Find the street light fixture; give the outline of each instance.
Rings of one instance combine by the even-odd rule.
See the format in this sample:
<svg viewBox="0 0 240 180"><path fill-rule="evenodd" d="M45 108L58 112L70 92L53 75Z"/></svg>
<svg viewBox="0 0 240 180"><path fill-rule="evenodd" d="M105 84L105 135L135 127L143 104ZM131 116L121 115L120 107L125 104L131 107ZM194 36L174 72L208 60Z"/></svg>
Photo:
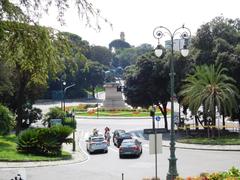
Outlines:
<svg viewBox="0 0 240 180"><path fill-rule="evenodd" d="M183 25L182 27L176 29L173 33L167 28L163 26L156 27L153 32L153 36L158 40L158 45L154 52L157 57L159 57L162 55L163 51L161 48L160 44L160 40L163 36L165 34L169 35L171 39L171 50L170 69L170 73L171 93L171 120L170 141L170 152L169 165L169 169L167 175L167 180L173 180L178 176L176 163L177 159L175 155L175 141L174 120L174 101L175 97L174 88L174 74L175 76L174 69L173 57L174 43L174 37L179 33L182 40L183 38L184 42L183 48L180 51L182 55L182 56L186 57L188 55L189 51L187 48L188 39L191 37L191 31Z"/></svg>
<svg viewBox="0 0 240 180"><path fill-rule="evenodd" d="M73 84L64 88L63 93L63 101L64 111L65 113L65 96L66 90L76 85L77 84ZM65 86L66 84L66 83L65 81L63 85Z"/></svg>

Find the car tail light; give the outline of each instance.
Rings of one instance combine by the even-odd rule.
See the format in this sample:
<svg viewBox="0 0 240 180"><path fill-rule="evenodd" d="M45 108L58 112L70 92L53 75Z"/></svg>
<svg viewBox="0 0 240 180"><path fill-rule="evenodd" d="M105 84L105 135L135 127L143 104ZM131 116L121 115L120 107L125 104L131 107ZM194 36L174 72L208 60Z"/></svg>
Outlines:
<svg viewBox="0 0 240 180"><path fill-rule="evenodd" d="M139 150L139 147L138 146L134 146L133 149L135 150Z"/></svg>

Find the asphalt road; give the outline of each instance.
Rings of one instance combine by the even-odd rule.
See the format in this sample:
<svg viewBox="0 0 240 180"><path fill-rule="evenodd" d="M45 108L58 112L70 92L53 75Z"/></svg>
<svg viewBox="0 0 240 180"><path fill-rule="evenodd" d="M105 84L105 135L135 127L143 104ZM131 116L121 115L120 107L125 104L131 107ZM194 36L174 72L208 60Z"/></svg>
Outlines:
<svg viewBox="0 0 240 180"><path fill-rule="evenodd" d="M88 160L84 162L76 164L57 166L46 167L28 168L25 169L25 173L28 180L67 180L65 179L74 180L122 180L122 172L124 175L124 180L140 180L145 177L153 177L155 174L155 166L154 155L149 155L148 146L148 141L141 138L143 145L143 155L139 158L119 159L117 148L113 146L112 141L107 154L100 154L88 155ZM180 149L176 149L176 155L178 159L177 164L178 173L184 177L192 175L197 175L202 172L224 171L231 167L231 166L240 167L240 152L205 151L201 150ZM118 129L124 129L128 131L140 130L151 127L151 119L77 119L78 123L78 131L80 139L79 144L86 153L85 140L92 131L93 128L96 128L103 132L105 126L109 126L111 130ZM168 169L169 148L163 146L163 153L158 155L158 173L161 179L165 179Z"/></svg>

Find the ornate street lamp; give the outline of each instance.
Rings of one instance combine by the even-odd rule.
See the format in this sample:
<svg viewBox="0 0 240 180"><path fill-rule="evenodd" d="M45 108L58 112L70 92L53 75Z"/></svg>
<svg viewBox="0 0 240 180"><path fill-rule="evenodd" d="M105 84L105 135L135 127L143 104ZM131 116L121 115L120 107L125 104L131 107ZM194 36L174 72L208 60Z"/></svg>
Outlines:
<svg viewBox="0 0 240 180"><path fill-rule="evenodd" d="M174 69L173 57L174 49L174 37L178 35L180 35L181 39L183 39L184 44L180 50L181 54L185 57L188 55L189 51L187 48L187 44L190 37L191 37L191 33L190 30L183 25L182 27L178 28L172 33L168 28L161 26L155 28L153 32L153 36L158 40L158 45L156 49L155 50L155 54L158 58L162 55L163 51L161 48L160 44L160 40L163 36L165 34L169 35L171 39L171 52L170 69L170 73L171 93L171 120L170 141L170 152L169 165L169 169L167 175L167 180L173 180L178 176L176 163L177 159L175 155L175 140L174 119L174 100L175 96L174 89L174 74L175 76Z"/></svg>
<svg viewBox="0 0 240 180"><path fill-rule="evenodd" d="M64 88L63 93L63 107L65 113L65 96L67 89L68 89L76 85L77 84L74 84L70 85ZM64 85L65 87L66 83L66 81Z"/></svg>

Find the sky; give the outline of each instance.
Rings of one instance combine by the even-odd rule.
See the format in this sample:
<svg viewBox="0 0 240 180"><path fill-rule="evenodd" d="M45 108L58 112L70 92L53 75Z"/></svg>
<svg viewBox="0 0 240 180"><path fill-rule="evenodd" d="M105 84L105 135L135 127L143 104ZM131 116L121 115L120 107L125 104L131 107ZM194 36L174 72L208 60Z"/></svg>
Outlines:
<svg viewBox="0 0 240 180"><path fill-rule="evenodd" d="M158 26L164 26L173 31L177 28L181 27L183 24L190 29L192 34L196 34L197 29L203 24L211 21L214 17L222 15L226 18L240 18L240 13L239 9L240 5L240 0L88 0L97 8L101 10L101 15L113 24L113 30L107 23L101 22L101 31L99 32L85 26L85 21L79 18L76 9L70 8L65 15L65 19L66 25L62 26L56 20L56 13L54 10L50 11L48 15L44 15L40 21L40 25L50 26L59 30L73 33L79 35L83 40L87 40L92 45L108 46L111 41L120 38L120 32L125 32L125 40L133 46L138 46L144 43L148 43L154 46L157 46L157 41L153 36L153 29ZM167 34L164 38L168 39Z"/></svg>

